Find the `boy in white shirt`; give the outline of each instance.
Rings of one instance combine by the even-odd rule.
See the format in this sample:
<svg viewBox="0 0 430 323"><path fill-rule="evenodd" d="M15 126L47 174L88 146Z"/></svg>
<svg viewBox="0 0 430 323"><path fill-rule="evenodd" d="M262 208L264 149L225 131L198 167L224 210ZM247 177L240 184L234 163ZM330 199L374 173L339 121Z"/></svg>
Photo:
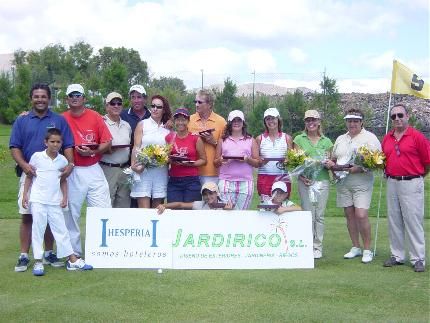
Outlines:
<svg viewBox="0 0 430 323"><path fill-rule="evenodd" d="M24 186L23 200L22 203L26 209L31 202L32 216L33 216L32 233L32 244L35 263L33 269L33 275L38 276L44 276L44 267L42 262L43 254L43 240L46 227L48 222L56 241L57 247L57 252L59 259L68 255L67 270L91 270L93 267L87 264L81 259L77 258L74 254L70 241L70 237L65 224L62 209L67 206L67 183L65 179L61 179L60 175L62 169L67 166L68 162L66 158L58 152L62 145L62 138L60 130L52 128L47 131L45 138L46 151L37 152L32 155L29 164L36 169L36 176L33 178L27 175Z"/></svg>
<svg viewBox="0 0 430 323"><path fill-rule="evenodd" d="M273 183L271 190L271 199L265 202L266 205L274 205L279 206L272 211L279 215L286 212L299 211L303 209L288 199L289 194L288 189L286 183L281 181L278 181ZM264 210L264 206L262 205L262 209Z"/></svg>

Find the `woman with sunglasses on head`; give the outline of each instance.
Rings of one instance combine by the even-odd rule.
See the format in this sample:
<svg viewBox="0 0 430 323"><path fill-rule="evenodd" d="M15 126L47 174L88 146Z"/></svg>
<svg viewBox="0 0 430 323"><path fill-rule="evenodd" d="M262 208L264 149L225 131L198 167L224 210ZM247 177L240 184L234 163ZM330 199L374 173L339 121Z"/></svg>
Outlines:
<svg viewBox="0 0 430 323"><path fill-rule="evenodd" d="M352 243L352 247L350 251L344 255L344 259L351 259L362 255L362 263L370 263L373 259L373 254L371 250L371 228L368 216L368 212L370 205L372 196L374 179L373 173L359 166L353 166L346 169L348 175L337 184L337 207L343 207L347 222L347 226ZM352 163L352 158L359 147L366 146L371 149L381 151L381 145L377 137L372 133L363 128L363 114L360 109L353 108L348 110L345 117L348 132L338 137L335 142L332 155L333 161L328 161L326 165L330 168L336 165L344 165ZM360 235L363 241L363 252L360 245Z"/></svg>
<svg viewBox="0 0 430 323"><path fill-rule="evenodd" d="M291 191L291 182L287 171L276 166L279 161L273 160L270 161L266 158L278 158L282 161L285 157L288 149L293 148L293 142L291 136L283 132L282 131L282 119L280 116L279 111L275 108L269 108L264 113L263 123L264 121L265 132L257 137L256 141L259 147L259 152L261 159L258 171L257 184L257 190L262 202L265 200L270 199L272 186L274 182L279 181L285 182L290 193Z"/></svg>
<svg viewBox="0 0 430 323"><path fill-rule="evenodd" d="M315 180L312 180L301 174L298 179L298 186L301 203L303 210L312 212L313 246L314 259L318 259L322 257L322 245L324 230L324 214L329 194L329 171L325 168L320 171ZM333 145L330 139L324 136L321 129L321 118L319 112L315 110L307 110L304 115L305 127L304 132L294 137L294 148L303 150L307 156L323 161L330 158ZM316 197L316 201L311 201L310 197L312 192L311 189L317 192Z"/></svg>
<svg viewBox="0 0 430 323"><path fill-rule="evenodd" d="M167 143L171 144L172 148L170 160L169 178L167 190L167 202L190 202L202 200L200 195L201 186L199 176L199 171L198 167L202 166L206 164L206 156L203 141L199 136L191 134L187 129L190 118L188 109L181 107L176 110L173 116L173 122L176 132L172 132L166 136Z"/></svg>
<svg viewBox="0 0 430 323"><path fill-rule="evenodd" d="M170 121L172 114L167 99L160 95L154 95L151 99L151 103L150 110L151 114L150 118L140 121L135 129L134 138L134 145L131 157L131 168L135 173L140 174L140 181L136 181L133 185L131 191L131 197L138 199L138 208L153 208L158 206L166 196L168 176L168 170L167 166L151 168L145 169L143 165L136 162L136 153L142 148L151 144L166 145L165 137L170 132L164 126L169 119Z"/></svg>
<svg viewBox="0 0 430 323"><path fill-rule="evenodd" d="M220 169L219 180L219 186L221 198L224 202L231 202L235 209L240 210L247 210L253 195L253 167L259 167L259 157L258 146L254 138L248 133L243 112L238 110L232 110L228 116L228 121L222 139L218 143L215 156L214 165Z"/></svg>

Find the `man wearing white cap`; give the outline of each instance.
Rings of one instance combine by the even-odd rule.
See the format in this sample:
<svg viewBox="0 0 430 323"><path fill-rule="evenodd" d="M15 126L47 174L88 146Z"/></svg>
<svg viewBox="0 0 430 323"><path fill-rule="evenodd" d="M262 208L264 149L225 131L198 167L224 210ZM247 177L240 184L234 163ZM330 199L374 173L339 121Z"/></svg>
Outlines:
<svg viewBox="0 0 430 323"><path fill-rule="evenodd" d="M139 121L149 118L151 114L146 106L146 102L147 96L145 88L141 84L137 84L130 87L129 91L130 107L121 111L121 116L120 114L121 119L129 123L131 127L132 133L133 133ZM133 144L133 135L131 141Z"/></svg>
<svg viewBox="0 0 430 323"><path fill-rule="evenodd" d="M74 253L79 256L82 254L79 223L81 208L86 198L88 207L102 207L111 208L111 203L109 191L109 187L103 172L99 164L102 154L109 150L111 146L112 137L102 117L95 111L85 108L85 93L81 84L70 84L66 91L69 110L63 114L71 129L73 134L75 144L74 151L74 160L75 166L74 170L68 179L69 207L69 211L65 215L66 225L69 232Z"/></svg>
<svg viewBox="0 0 430 323"><path fill-rule="evenodd" d="M371 245L371 228L368 216L372 195L374 178L372 171L365 171L361 166L354 166L348 169L348 175L342 181L337 184L337 206L344 208L348 231L352 242L352 247L349 252L344 255L344 259L351 259L362 255L362 263L370 263L373 259L373 254L370 249ZM362 146L366 146L373 150L377 150L381 151L381 144L375 135L363 128L363 113L358 109L353 108L348 110L345 117L348 132L338 137L334 143L332 156L338 165L343 165L351 163L355 151ZM327 161L327 167L332 167L335 162ZM360 235L363 241L363 253L360 245Z"/></svg>
<svg viewBox="0 0 430 323"><path fill-rule="evenodd" d="M99 162L102 168L109 185L112 207L117 208L126 208L130 207L130 189L127 183L127 176L122 170L130 165L129 162L131 130L130 124L122 120L120 116L123 104L122 97L118 92L112 92L107 95L105 102L106 114L103 118L112 136L112 148L106 151Z"/></svg>

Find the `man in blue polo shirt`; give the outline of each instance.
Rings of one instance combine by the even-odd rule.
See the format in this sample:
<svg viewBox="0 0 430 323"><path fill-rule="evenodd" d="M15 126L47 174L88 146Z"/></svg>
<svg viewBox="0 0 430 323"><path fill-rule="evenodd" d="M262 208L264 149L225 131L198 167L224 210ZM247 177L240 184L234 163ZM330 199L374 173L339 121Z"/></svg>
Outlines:
<svg viewBox="0 0 430 323"><path fill-rule="evenodd" d="M45 150L44 139L48 128L55 128L60 129L63 139L63 152L69 163L63 171L62 176L67 177L73 169L73 137L69 127L64 117L54 113L48 109L51 93L49 86L45 84L38 83L33 85L30 91L30 97L32 106L32 110L28 113L17 118L13 125L10 140L9 146L13 158L22 172L19 183L18 208L21 215L20 236L20 241L21 253L15 268L16 273L26 271L29 263L29 257L28 255L31 242L32 222L31 210L22 207L22 198L24 182L26 174L36 175L35 171L28 163L32 155L36 152ZM54 239L48 225L45 237L45 248L44 263L57 267L64 266L52 251Z"/></svg>
<svg viewBox="0 0 430 323"><path fill-rule="evenodd" d="M129 123L132 130L132 135L131 142L133 145L133 134L136 127L138 123L142 120L149 118L151 114L147 107L145 105L147 97L145 89L142 85L137 84L132 86L129 90L130 107L128 109L124 109L121 113L120 118Z"/></svg>

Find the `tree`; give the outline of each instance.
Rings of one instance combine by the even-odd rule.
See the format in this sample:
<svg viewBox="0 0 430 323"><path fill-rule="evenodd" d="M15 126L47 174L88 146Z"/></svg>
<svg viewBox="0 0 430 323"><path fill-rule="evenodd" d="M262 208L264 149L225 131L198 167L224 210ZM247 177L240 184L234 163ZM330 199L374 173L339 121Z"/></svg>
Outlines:
<svg viewBox="0 0 430 323"><path fill-rule="evenodd" d="M325 135L331 138L337 138L341 134L345 132L345 129L343 117L343 113L339 106L340 102L340 95L337 88L336 82L337 81L326 76L325 75L320 83L320 86L322 90L322 93L315 93L312 102L311 100L307 108L317 110L320 112L322 120L322 128Z"/></svg>
<svg viewBox="0 0 430 323"><path fill-rule="evenodd" d="M123 47L119 48L105 47L100 49L98 53L94 58L94 62L96 67L99 72L107 68L115 61L119 62L125 66L127 71L127 81L129 86L136 84L141 84L145 85L148 84L149 79L147 63L141 60L140 55L136 50L132 49L127 49Z"/></svg>
<svg viewBox="0 0 430 323"><path fill-rule="evenodd" d="M239 110L243 111L243 104L241 100L236 96L237 87L229 77L224 82L224 86L223 90L219 92L215 91L216 97L214 107L215 112L221 115L226 118L231 110Z"/></svg>
<svg viewBox="0 0 430 323"><path fill-rule="evenodd" d="M161 76L159 79L155 78L151 80L150 85L150 87L158 90L161 91L168 88L178 92L181 95L185 94L186 88L185 84L184 84L183 80L180 79L175 77L165 77Z"/></svg>
<svg viewBox="0 0 430 323"><path fill-rule="evenodd" d="M263 115L264 117L264 111L269 108L270 102L268 96L264 95L259 95L256 99L255 105L253 110L248 113L247 120L248 128L248 132L252 134L254 137L264 132L265 129L264 124Z"/></svg>
<svg viewBox="0 0 430 323"><path fill-rule="evenodd" d="M289 93L283 96L279 104L279 111L281 116L283 120L283 128L286 132L291 134L293 137L304 129L304 123L303 119L306 108L306 103L303 94L300 90L297 90L293 93Z"/></svg>

